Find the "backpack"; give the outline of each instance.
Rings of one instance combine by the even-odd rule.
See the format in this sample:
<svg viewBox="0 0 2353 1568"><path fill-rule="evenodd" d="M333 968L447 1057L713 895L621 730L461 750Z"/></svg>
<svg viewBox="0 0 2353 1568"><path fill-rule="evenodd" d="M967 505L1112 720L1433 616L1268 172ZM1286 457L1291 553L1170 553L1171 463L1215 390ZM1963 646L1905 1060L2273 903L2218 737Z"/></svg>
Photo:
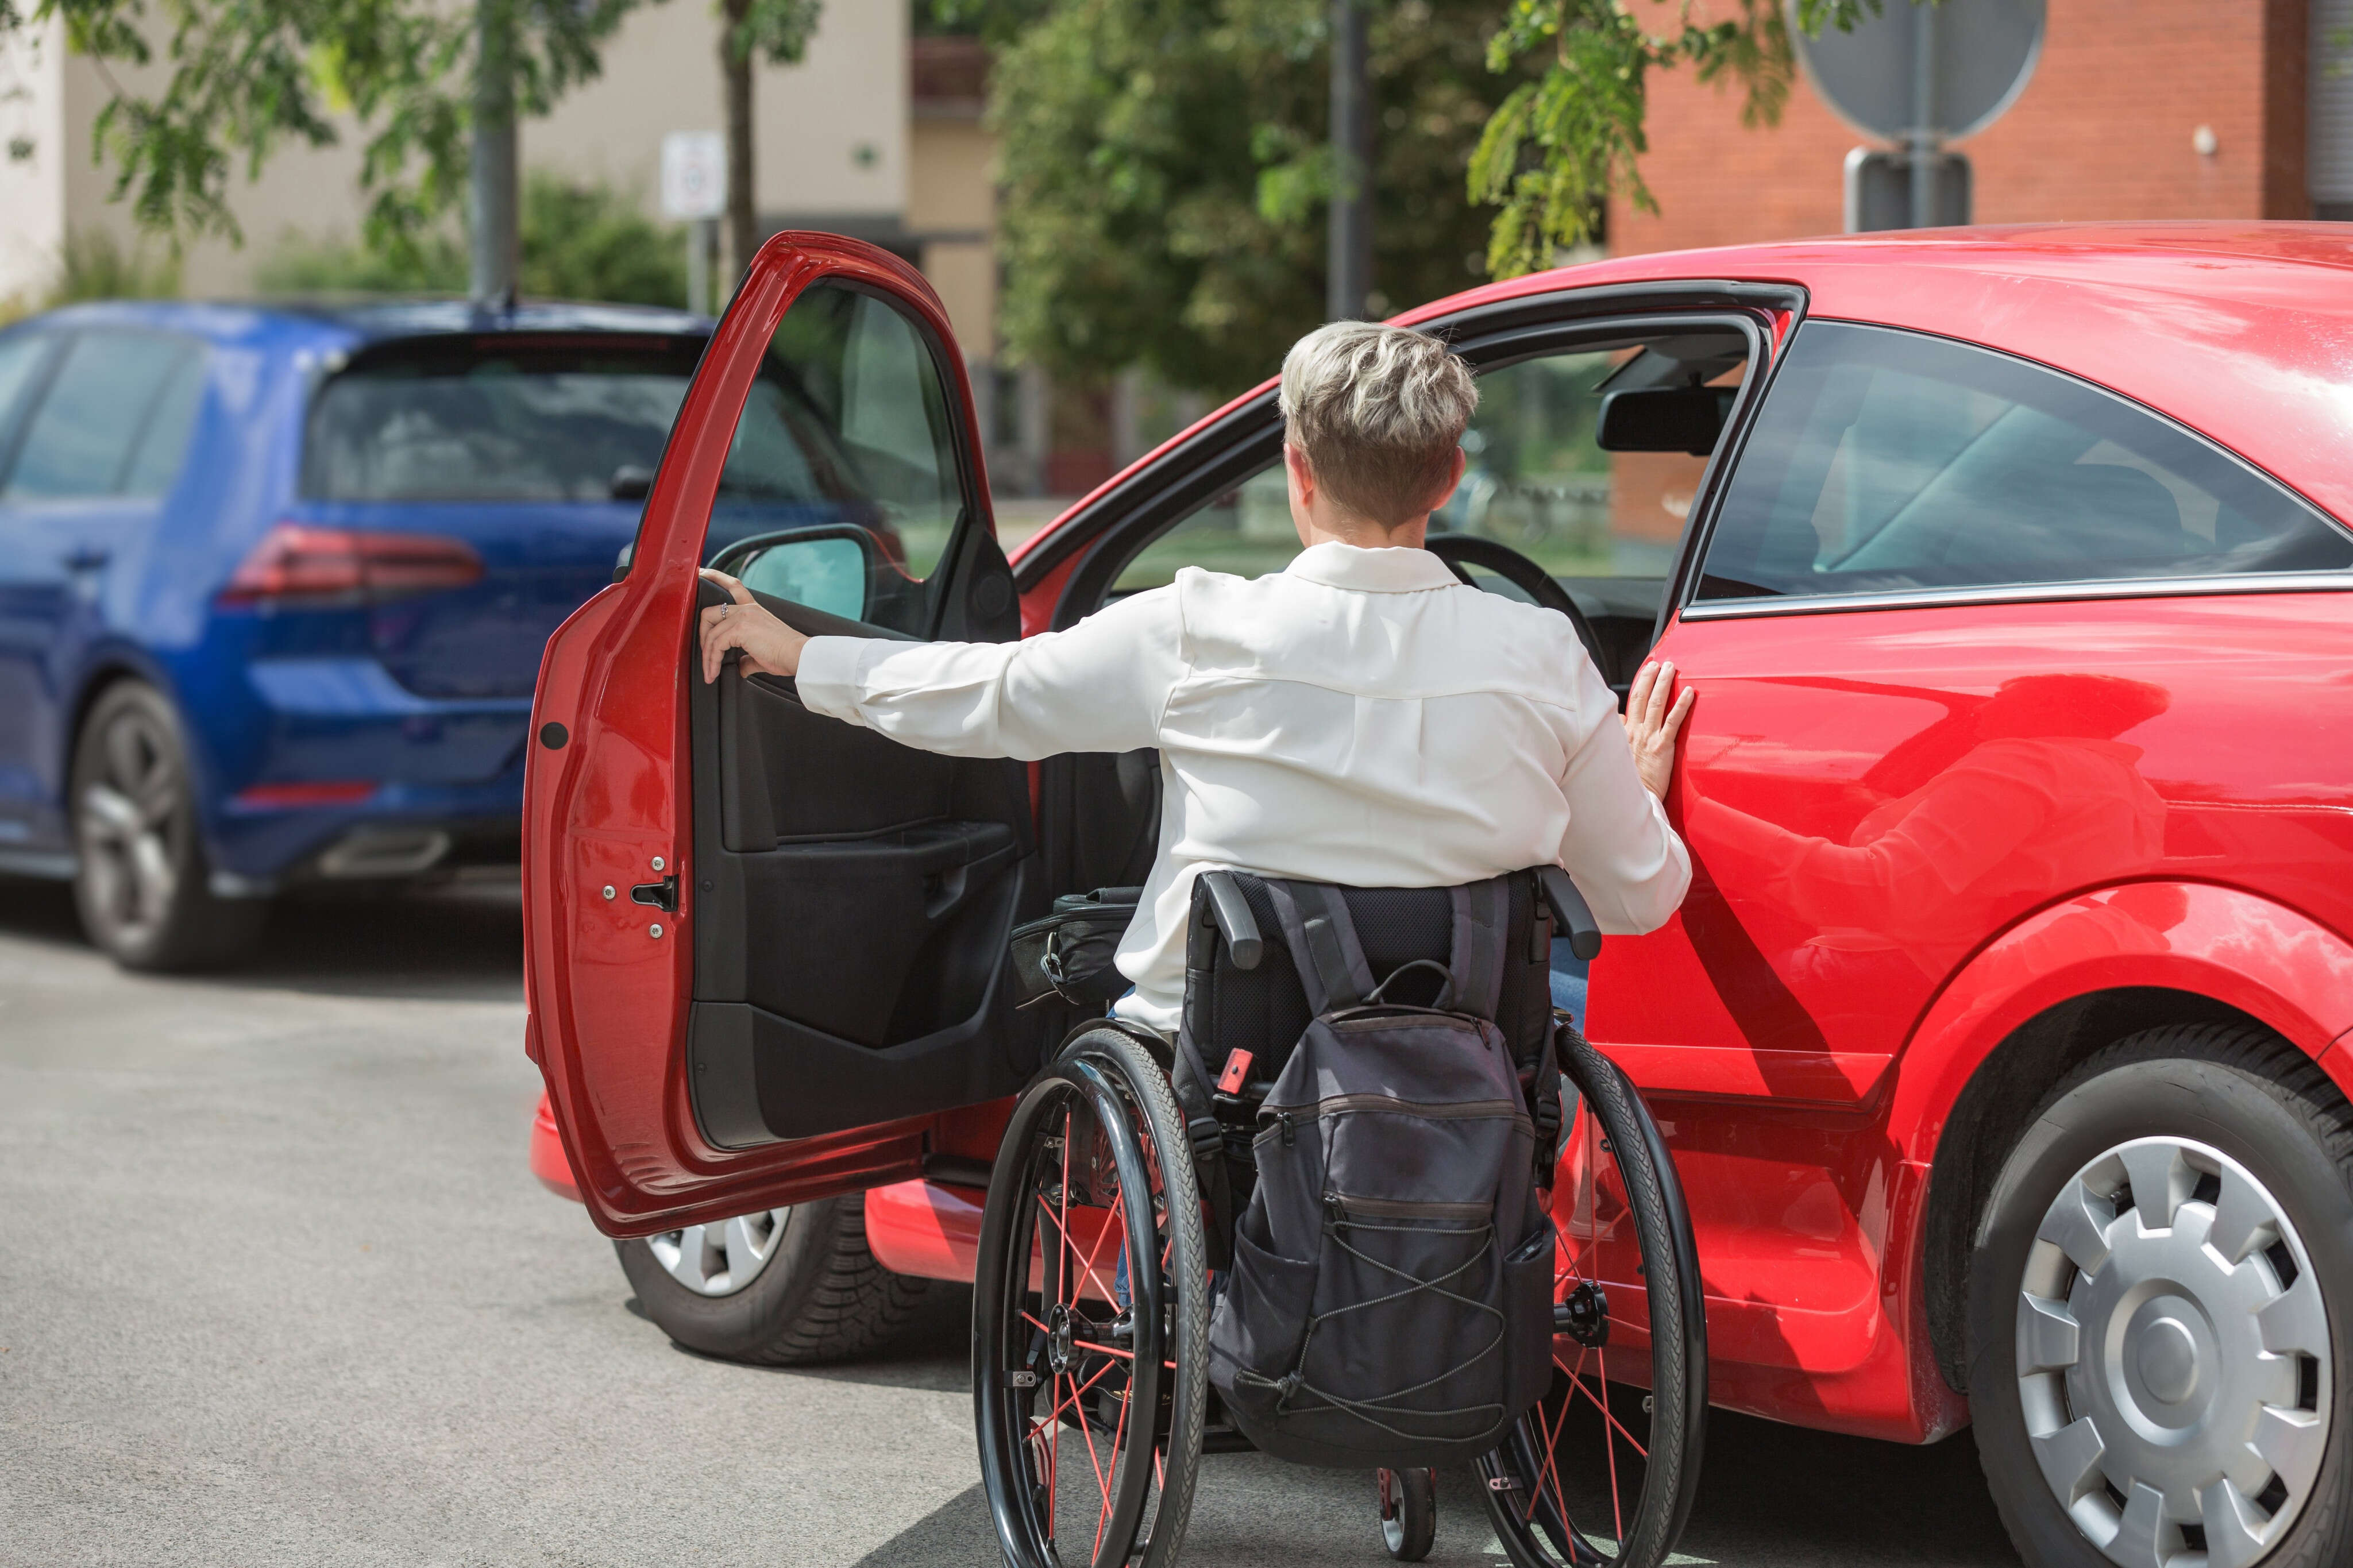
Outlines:
<svg viewBox="0 0 2353 1568"><path fill-rule="evenodd" d="M1209 1377L1235 1426L1261 1450L1292 1462L1349 1468L1428 1467L1472 1459L1493 1449L1546 1390L1551 1378L1555 1232L1536 1182L1538 1140L1510 1047L1493 1020L1505 958L1506 878L1450 889L1453 913L1450 959L1409 962L1376 988L1343 895L1328 884L1264 879L1314 1016L1267 1093L1252 1139L1256 1186L1233 1234L1230 1265L1211 1320ZM1388 988L1419 970L1444 982L1430 1006L1385 1000Z"/></svg>

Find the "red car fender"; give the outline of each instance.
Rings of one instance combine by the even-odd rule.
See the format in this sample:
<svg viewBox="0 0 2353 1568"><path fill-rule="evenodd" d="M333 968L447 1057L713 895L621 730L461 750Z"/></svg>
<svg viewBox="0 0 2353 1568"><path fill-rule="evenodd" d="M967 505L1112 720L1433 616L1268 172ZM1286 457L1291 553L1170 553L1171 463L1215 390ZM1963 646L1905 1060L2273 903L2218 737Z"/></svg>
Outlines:
<svg viewBox="0 0 2353 1568"><path fill-rule="evenodd" d="M2353 943L2290 908L2243 890L2211 884L2151 880L2071 897L2018 923L1970 960L1932 1003L1900 1057L1890 1108L1889 1131L1911 1161L1932 1163L1947 1117L1971 1075L2019 1027L2051 1006L2095 991L2131 986L2174 988L2211 997L2254 1016L2313 1057L2353 1097L2353 1059L2335 1042L2353 1026Z"/></svg>

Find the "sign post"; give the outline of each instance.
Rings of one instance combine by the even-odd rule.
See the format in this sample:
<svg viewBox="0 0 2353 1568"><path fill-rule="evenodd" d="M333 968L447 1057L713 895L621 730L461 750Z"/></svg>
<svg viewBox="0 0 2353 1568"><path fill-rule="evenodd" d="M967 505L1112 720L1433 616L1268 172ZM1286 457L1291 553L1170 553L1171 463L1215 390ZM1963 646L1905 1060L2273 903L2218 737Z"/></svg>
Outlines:
<svg viewBox="0 0 2353 1568"><path fill-rule="evenodd" d="M712 313L712 264L717 220L724 213L727 184L727 160L724 136L717 132L672 132L664 136L661 152L661 206L666 218L687 223L688 308L697 314Z"/></svg>

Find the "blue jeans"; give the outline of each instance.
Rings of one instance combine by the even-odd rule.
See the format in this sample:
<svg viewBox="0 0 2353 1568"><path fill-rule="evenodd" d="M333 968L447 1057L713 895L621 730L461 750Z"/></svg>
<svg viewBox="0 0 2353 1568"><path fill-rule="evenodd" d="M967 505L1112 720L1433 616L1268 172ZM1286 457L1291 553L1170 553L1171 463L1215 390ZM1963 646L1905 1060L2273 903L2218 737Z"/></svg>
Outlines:
<svg viewBox="0 0 2353 1568"><path fill-rule="evenodd" d="M1550 955L1550 987L1554 1005L1569 1013L1580 1034L1584 1031L1588 996L1588 962L1575 957L1566 939L1556 939L1552 942Z"/></svg>

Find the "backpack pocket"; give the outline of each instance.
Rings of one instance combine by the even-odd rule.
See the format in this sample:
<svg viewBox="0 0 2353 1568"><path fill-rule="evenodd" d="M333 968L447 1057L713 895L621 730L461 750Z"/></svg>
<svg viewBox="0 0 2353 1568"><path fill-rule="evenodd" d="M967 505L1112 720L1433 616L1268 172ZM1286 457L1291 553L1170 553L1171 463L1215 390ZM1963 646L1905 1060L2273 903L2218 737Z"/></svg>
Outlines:
<svg viewBox="0 0 2353 1568"><path fill-rule="evenodd" d="M1283 1382L1297 1366L1309 1323L1318 1268L1316 1261L1286 1258L1256 1243L1247 1223L1236 1228L1231 1270L1213 1314L1209 1335L1210 1376L1229 1405L1245 1417L1271 1418L1283 1395Z"/></svg>
<svg viewBox="0 0 2353 1568"><path fill-rule="evenodd" d="M1515 1414L1532 1406L1549 1390L1553 1371L1553 1307L1556 1280L1556 1230L1549 1217L1542 1217L1535 1229L1505 1257L1503 1264L1504 1308L1509 1322L1507 1388L1504 1402Z"/></svg>

